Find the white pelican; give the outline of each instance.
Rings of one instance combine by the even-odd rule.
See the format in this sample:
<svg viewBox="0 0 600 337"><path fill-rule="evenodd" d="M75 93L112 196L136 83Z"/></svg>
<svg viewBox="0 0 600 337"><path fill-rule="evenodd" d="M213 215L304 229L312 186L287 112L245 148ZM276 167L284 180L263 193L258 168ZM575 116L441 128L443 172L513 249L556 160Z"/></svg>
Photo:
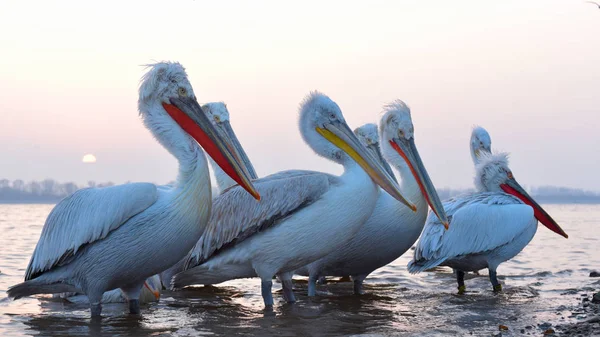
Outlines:
<svg viewBox="0 0 600 337"><path fill-rule="evenodd" d="M309 276L308 296L315 296L315 283L319 276L352 276L355 294L361 294L363 281L371 272L395 260L410 248L417 240L423 228L427 214L428 202L434 211L444 217L442 204L421 160L414 142L414 130L409 107L399 99L384 107L384 113L380 122L382 156L399 171L401 180L400 188L409 200L413 201L417 207L417 212L413 212L405 207L399 207L396 201L387 193L380 193L374 210L369 219L349 241L331 253L301 269L297 274ZM386 162L379 154L377 128L373 123L358 131L359 137L374 151L381 161Z"/></svg>
<svg viewBox="0 0 600 337"><path fill-rule="evenodd" d="M230 115L225 103L221 102L213 102L202 105L203 111L207 114L215 127L223 132L227 136L229 141L233 144L235 150L244 164L244 167L248 169L248 173L251 179L257 179L258 177L251 162L241 145L230 123ZM238 183L229 177L219 166L215 161L209 158L209 160L215 176L219 193L232 186Z"/></svg>
<svg viewBox="0 0 600 337"><path fill-rule="evenodd" d="M475 126L472 131L470 142L470 153L474 164L477 165L479 162L479 156L482 151L487 153L491 153L491 138L489 134L483 127L479 126Z"/></svg>
<svg viewBox="0 0 600 337"><path fill-rule="evenodd" d="M161 281L159 275L154 275L145 281L140 293L139 299L139 303L142 304L158 301L160 299ZM127 302L127 298L121 289L114 289L104 293L102 297L101 303L120 303ZM89 299L84 294L74 293L62 293L58 294L54 294L53 297L62 298L69 302L79 304L89 304Z"/></svg>
<svg viewBox="0 0 600 337"><path fill-rule="evenodd" d="M48 217L27 269L24 282L11 287L8 291L9 297L15 298L42 293L81 292L89 298L92 317L101 315L101 299L105 291L120 288L127 297L131 313L139 313L139 295L145 279L171 266L189 252L203 232L208 220L211 207L211 186L206 158L200 146L237 181L255 197L259 197L239 159L202 111L182 66L178 63L162 62L151 66L140 84L138 106L142 120L155 137L179 162L179 175L174 186L161 188L149 183L136 183L104 188L91 188L78 191L58 203Z"/></svg>
<svg viewBox="0 0 600 337"><path fill-rule="evenodd" d="M342 165L344 169L343 175L339 177L319 172L294 170L281 172L253 181L262 196L261 204L253 203L244 195L239 187L232 187L214 200L210 224L191 254L187 270L174 276L172 284L176 288L197 284L214 284L237 278L260 277L264 302L267 308L272 307L273 301L271 289L273 276L279 274L283 281L284 296L289 303L295 301L291 288L291 276L293 271L337 249L350 238L367 219L374 208L379 191L375 182L399 200L415 211L415 206L402 197L397 186L385 170L359 141L346 124L339 106L328 97L318 92L313 92L301 103L299 119L300 132L304 140L317 154Z"/></svg>
<svg viewBox="0 0 600 337"><path fill-rule="evenodd" d="M230 123L230 115L225 103L221 102L211 102L202 105L202 109L216 128L220 130L223 134L227 136L229 142L233 145L235 150L244 164L244 167L248 169L248 174L251 179L256 179L258 178L252 164L240 143ZM219 194L223 191L232 186L238 183L229 177L212 158L209 157L209 162L215 175L217 186L217 190ZM184 267L187 260L187 254L177 263L160 274L161 281L163 288L170 288L170 284L172 276L184 270ZM218 197L218 194L212 197Z"/></svg>
<svg viewBox="0 0 600 337"><path fill-rule="evenodd" d="M551 230L567 238L567 234L562 229L528 194L517 182L508 166L508 159L505 153L491 154L482 151L478 158L480 162L476 166L475 184L479 193L453 198L443 203L451 223L450 229L445 232L437 219L430 214L428 218L422 235L415 249L413 260L409 262L408 269L412 274L441 265L448 266L456 270L459 293L465 293L464 272L487 268L494 291L501 291L502 287L497 278L496 270L499 264L516 256L532 239L537 229L538 221Z"/></svg>

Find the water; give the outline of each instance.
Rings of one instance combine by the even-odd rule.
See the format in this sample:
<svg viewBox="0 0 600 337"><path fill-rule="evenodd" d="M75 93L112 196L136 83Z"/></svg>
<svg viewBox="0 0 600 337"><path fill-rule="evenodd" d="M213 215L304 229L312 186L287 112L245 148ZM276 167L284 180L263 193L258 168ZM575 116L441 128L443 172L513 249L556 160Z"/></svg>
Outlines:
<svg viewBox="0 0 600 337"><path fill-rule="evenodd" d="M124 304L105 305L101 325L90 321L88 308L44 297L28 298L13 301L6 298L4 292L9 286L22 281L27 264L52 205L0 205L0 316L0 336L74 336L78 335L155 336L253 335L270 336L319 335L468 335L490 335L498 333L500 323L511 329L503 335L520 335L519 330L526 328L533 335L540 335L543 330L536 325L546 321L555 325L585 319L585 314L573 313L573 306L581 302L581 296L600 291L600 280L588 277L590 270L600 269L599 237L597 229L600 224L600 205L545 205L546 210L557 220L571 237L567 240L551 232L541 225L533 241L514 259L501 265L498 270L505 292L500 294L493 293L485 270L480 276L469 274L467 282L468 293L464 296L455 295L456 287L451 270L444 268L416 275L409 275L405 267L410 257L410 251L393 263L373 273L366 283L364 296L353 296L351 283L336 282L321 286L319 296L313 300L306 297L306 280L298 277L294 285L298 303L289 306L282 301L279 283L274 285L276 302L274 312L264 312L258 279L230 281L215 288L198 288L181 292L164 292L160 302L142 306L142 318L128 315Z"/></svg>

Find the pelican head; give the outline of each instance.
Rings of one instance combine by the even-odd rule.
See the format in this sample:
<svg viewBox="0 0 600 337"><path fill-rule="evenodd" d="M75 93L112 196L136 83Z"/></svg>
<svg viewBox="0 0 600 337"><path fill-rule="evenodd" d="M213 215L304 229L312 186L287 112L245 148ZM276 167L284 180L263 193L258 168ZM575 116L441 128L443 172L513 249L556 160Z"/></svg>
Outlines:
<svg viewBox="0 0 600 337"><path fill-rule="evenodd" d="M370 151L375 158L377 158L381 165L385 168L387 173L397 182L396 178L389 164L383 157L380 150L379 141L379 137L378 132L377 125L373 123L368 123L364 125L355 129L354 132L357 137L362 144Z"/></svg>
<svg viewBox="0 0 600 337"><path fill-rule="evenodd" d="M212 103L207 103L202 106L202 110L207 114L213 123L213 125L223 133L228 139L230 143L234 145L234 149L243 162L245 167L248 171L249 176L253 179L257 179L258 177L251 162L246 154L230 124L229 112L227 106L224 102L210 102Z"/></svg>
<svg viewBox="0 0 600 337"><path fill-rule="evenodd" d="M198 103L193 90L183 66L175 62L161 62L148 66L148 72L143 76L139 90L138 108L145 124L162 144L177 156L177 149L193 148L192 139L196 141L227 174L257 199L261 199L251 182L248 170L243 167L243 162L233 150L228 141L213 125Z"/></svg>
<svg viewBox="0 0 600 337"><path fill-rule="evenodd" d="M533 208L536 219L549 229L558 234L567 238L569 237L556 222L520 185L516 180L508 165L508 153L496 153L494 154L482 152L479 157L479 163L476 167L476 172L475 183L478 190L490 192L503 192L514 196Z"/></svg>
<svg viewBox="0 0 600 337"><path fill-rule="evenodd" d="M327 96L318 92L311 92L303 101L300 106L299 125L301 134L306 143L318 154L343 165L347 164L350 158L360 165L373 180L377 184L392 196L412 209L417 210L414 205L403 197L398 186L378 161L360 142L348 126L338 105Z"/></svg>
<svg viewBox="0 0 600 337"><path fill-rule="evenodd" d="M158 301L160 298L160 293L162 286L159 275L154 275L149 278L144 282L144 286L141 291L140 298L145 298L142 302L146 303L149 302Z"/></svg>
<svg viewBox="0 0 600 337"><path fill-rule="evenodd" d="M470 142L470 146L472 159L475 164L477 164L479 160L478 158L481 152L491 153L491 138L488 132L484 128L479 126L475 126L472 131Z"/></svg>
<svg viewBox="0 0 600 337"><path fill-rule="evenodd" d="M414 128L409 107L402 100L396 100L384 106L384 113L380 121L381 143L382 149L384 156L389 162L394 163L398 166L408 165L412 173L420 188L422 193L432 210L444 225L448 229L448 220L440 199L432 182L422 162L414 141Z"/></svg>

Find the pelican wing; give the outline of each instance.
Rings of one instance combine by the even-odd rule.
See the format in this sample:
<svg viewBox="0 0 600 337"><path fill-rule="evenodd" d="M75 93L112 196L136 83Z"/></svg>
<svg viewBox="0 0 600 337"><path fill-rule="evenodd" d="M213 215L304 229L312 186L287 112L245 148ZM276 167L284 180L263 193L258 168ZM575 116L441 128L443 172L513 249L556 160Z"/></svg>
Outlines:
<svg viewBox="0 0 600 337"><path fill-rule="evenodd" d="M318 200L338 178L331 175L319 172L294 170L282 172L252 181L261 196L261 202L256 201L238 185L227 190L213 200L211 219L204 233L189 255L185 270L201 264L212 256L225 249L241 242L259 232L276 225L292 214Z"/></svg>
<svg viewBox="0 0 600 337"><path fill-rule="evenodd" d="M60 201L53 209L47 218L41 233L40 238L27 268L25 280L34 279L42 273L58 266L68 264L80 248L87 244L103 239L112 231L124 224L127 220L151 206L158 198L157 188L151 183L132 183L118 186L99 188L89 188L80 190Z"/></svg>
<svg viewBox="0 0 600 337"><path fill-rule="evenodd" d="M436 266L447 260L464 255L481 253L495 249L512 241L532 222L533 216L533 209L513 196L503 193L479 193L448 200L443 204L450 221L450 227L446 231L437 217L430 212L420 239L414 252L414 256L408 267L411 273L422 271Z"/></svg>

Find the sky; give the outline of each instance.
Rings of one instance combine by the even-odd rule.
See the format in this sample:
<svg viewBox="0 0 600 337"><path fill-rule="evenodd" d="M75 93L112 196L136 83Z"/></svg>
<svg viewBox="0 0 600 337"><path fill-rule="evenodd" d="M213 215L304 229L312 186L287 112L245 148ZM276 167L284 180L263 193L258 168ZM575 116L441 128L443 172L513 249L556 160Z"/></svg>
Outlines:
<svg viewBox="0 0 600 337"><path fill-rule="evenodd" d="M472 125L481 125L490 132L494 149L511 152L511 168L522 186L558 185L600 191L600 156L597 149L600 139L600 9L579 0L507 1L259 1L43 1L7 0L0 2L0 178L31 180L52 179L82 183L89 181L145 181L165 183L176 179L177 161L155 141L141 123L137 111L137 91L144 64L162 60L180 61L186 68L199 102L225 101L231 113L231 123L260 176L287 169L309 169L340 173L342 168L313 154L298 134L297 118L299 101L311 90L323 91L339 104L351 128L378 121L384 103L401 98L411 107L417 147L436 187L465 188L473 185L473 169L468 147ZM82 164L84 154L95 154L97 163Z"/></svg>

